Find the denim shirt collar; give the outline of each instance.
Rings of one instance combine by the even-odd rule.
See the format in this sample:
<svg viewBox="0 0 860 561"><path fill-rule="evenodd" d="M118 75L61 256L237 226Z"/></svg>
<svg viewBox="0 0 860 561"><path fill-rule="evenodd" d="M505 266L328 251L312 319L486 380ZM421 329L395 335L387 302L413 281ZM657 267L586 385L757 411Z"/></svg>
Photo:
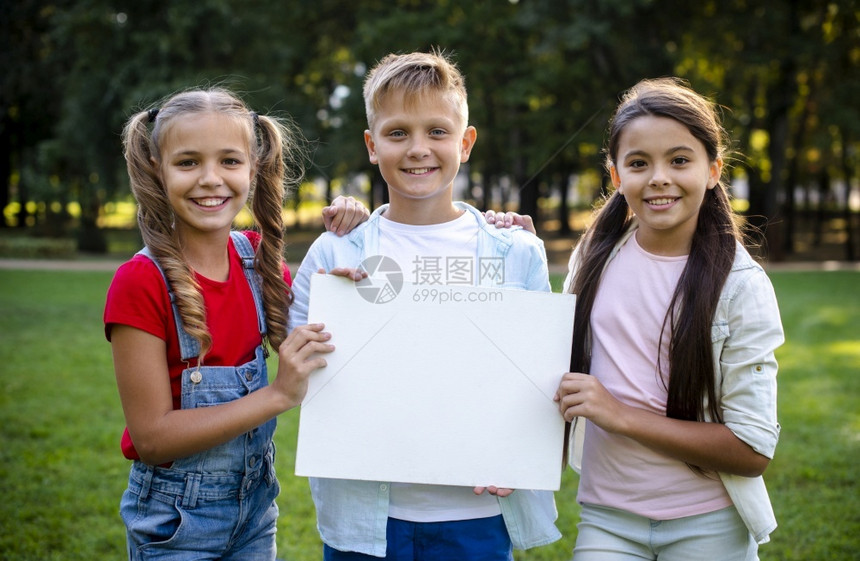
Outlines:
<svg viewBox="0 0 860 561"><path fill-rule="evenodd" d="M504 257L513 244L512 233L523 228L516 226L506 229L499 229L487 223L484 216L478 209L464 202L454 201L454 206L473 215L477 223L482 225L481 234L478 238L478 255L488 254L488 248L492 247L494 252ZM356 246L363 255L372 255L379 252L379 224L380 218L388 209L390 205L384 204L375 210L367 220L345 236L349 241Z"/></svg>

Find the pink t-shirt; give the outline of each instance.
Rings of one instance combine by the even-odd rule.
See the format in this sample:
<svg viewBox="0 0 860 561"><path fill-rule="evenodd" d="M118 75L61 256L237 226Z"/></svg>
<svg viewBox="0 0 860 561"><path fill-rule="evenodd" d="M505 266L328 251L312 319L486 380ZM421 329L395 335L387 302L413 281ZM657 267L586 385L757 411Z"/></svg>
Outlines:
<svg viewBox="0 0 860 561"><path fill-rule="evenodd" d="M663 333L660 363L662 371L658 373L657 353L664 317L688 257L665 257L648 254L637 244L634 234L608 265L597 293L591 318L593 345L591 371L613 396L629 405L665 416L667 399L669 329ZM666 520L710 512L731 506L730 499L717 475L703 476L693 471L684 463L661 454L627 437L609 433L588 422L584 444L582 472L578 494L579 502L621 509L655 520Z"/></svg>

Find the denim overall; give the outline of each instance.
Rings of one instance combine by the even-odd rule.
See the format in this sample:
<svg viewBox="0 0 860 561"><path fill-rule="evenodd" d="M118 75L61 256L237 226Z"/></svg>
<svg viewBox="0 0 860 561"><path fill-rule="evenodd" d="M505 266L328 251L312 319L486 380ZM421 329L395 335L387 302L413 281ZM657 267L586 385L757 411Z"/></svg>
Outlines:
<svg viewBox="0 0 860 561"><path fill-rule="evenodd" d="M130 473L128 488L123 495L120 511L127 528L129 560L169 559L174 560L274 560L276 523L279 510L275 502L279 487L274 470L274 447L272 439L277 421L273 418L242 436L195 455L175 460L170 467L156 467L135 460ZM239 398L268 385L264 348L260 345L256 350L254 360L237 367L211 366L192 366L182 371L181 408L186 409L222 404ZM261 335L266 331L259 275L253 270L254 251L246 236L237 232L231 232L234 244L243 262L243 269L253 294ZM199 343L185 332L168 284L183 362L194 364L199 353ZM139 253L152 258L147 248Z"/></svg>

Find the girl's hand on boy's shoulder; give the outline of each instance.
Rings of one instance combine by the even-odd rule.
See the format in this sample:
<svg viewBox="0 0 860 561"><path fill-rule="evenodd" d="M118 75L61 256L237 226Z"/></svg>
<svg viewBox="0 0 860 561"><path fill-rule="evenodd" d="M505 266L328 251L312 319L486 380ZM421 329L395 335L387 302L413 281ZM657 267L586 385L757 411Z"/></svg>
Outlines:
<svg viewBox="0 0 860 561"><path fill-rule="evenodd" d="M527 215L523 215L513 212L497 212L490 209L484 213L485 220L490 224L494 224L498 228L509 228L512 226L519 226L533 234L537 233L531 216Z"/></svg>
<svg viewBox="0 0 860 561"><path fill-rule="evenodd" d="M512 494L515 491L512 489L500 488L493 486L484 487L480 486L475 486L473 492L477 495L482 495L485 491L492 495L500 497L506 497Z"/></svg>
<svg viewBox="0 0 860 561"><path fill-rule="evenodd" d="M370 211L360 202L351 196L345 197L341 195L334 199L330 205L323 208L322 214L326 230L334 233L339 236L343 236L368 219L370 215Z"/></svg>

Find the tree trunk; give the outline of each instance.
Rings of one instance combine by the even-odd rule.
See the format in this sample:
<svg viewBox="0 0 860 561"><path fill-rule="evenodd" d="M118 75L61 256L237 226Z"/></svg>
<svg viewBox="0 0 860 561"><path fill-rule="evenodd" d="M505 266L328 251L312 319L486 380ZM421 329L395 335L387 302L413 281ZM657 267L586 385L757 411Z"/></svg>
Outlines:
<svg viewBox="0 0 860 561"><path fill-rule="evenodd" d="M103 254L107 252L107 240L105 234L98 226L98 219L102 206L97 184L82 180L82 186L80 190L81 195L80 199L81 213L77 242L78 250L83 252Z"/></svg>
<svg viewBox="0 0 860 561"><path fill-rule="evenodd" d="M9 227L2 213L10 202L10 194L12 166L11 162L12 154L12 143L10 127L12 123L4 114L3 122L0 125L0 229Z"/></svg>
<svg viewBox="0 0 860 561"><path fill-rule="evenodd" d="M822 241L824 225L826 218L826 203L830 187L830 176L826 165L823 165L818 177L818 204L815 213L815 217L813 229L813 247L819 247Z"/></svg>
<svg viewBox="0 0 860 561"><path fill-rule="evenodd" d="M18 153L20 158L18 163L19 167L19 178L17 192L18 201L20 206L16 214L17 228L21 229L25 229L32 225L29 220L30 214L27 207L30 200L29 190L26 178L26 174L20 172L28 166L29 155L31 150L19 146Z"/></svg>
<svg viewBox="0 0 860 561"><path fill-rule="evenodd" d="M857 250L855 243L855 235L854 214L851 209L850 202L853 176L852 169L847 155L848 150L850 133L846 126L841 128L842 146L840 161L843 173L843 177L845 188L845 193L843 213L845 221L846 234L845 243L845 258L849 261L854 261L858 259Z"/></svg>
<svg viewBox="0 0 860 561"><path fill-rule="evenodd" d="M482 174L482 211L490 210L492 203L491 187L494 179L491 173L485 170L485 173ZM490 169L488 165L486 169Z"/></svg>
<svg viewBox="0 0 860 561"><path fill-rule="evenodd" d="M560 223L559 234L560 237L569 238L572 233L569 218L570 211L568 194L569 188L569 175L562 170L559 175L559 186L560 194L559 201L558 218Z"/></svg>

